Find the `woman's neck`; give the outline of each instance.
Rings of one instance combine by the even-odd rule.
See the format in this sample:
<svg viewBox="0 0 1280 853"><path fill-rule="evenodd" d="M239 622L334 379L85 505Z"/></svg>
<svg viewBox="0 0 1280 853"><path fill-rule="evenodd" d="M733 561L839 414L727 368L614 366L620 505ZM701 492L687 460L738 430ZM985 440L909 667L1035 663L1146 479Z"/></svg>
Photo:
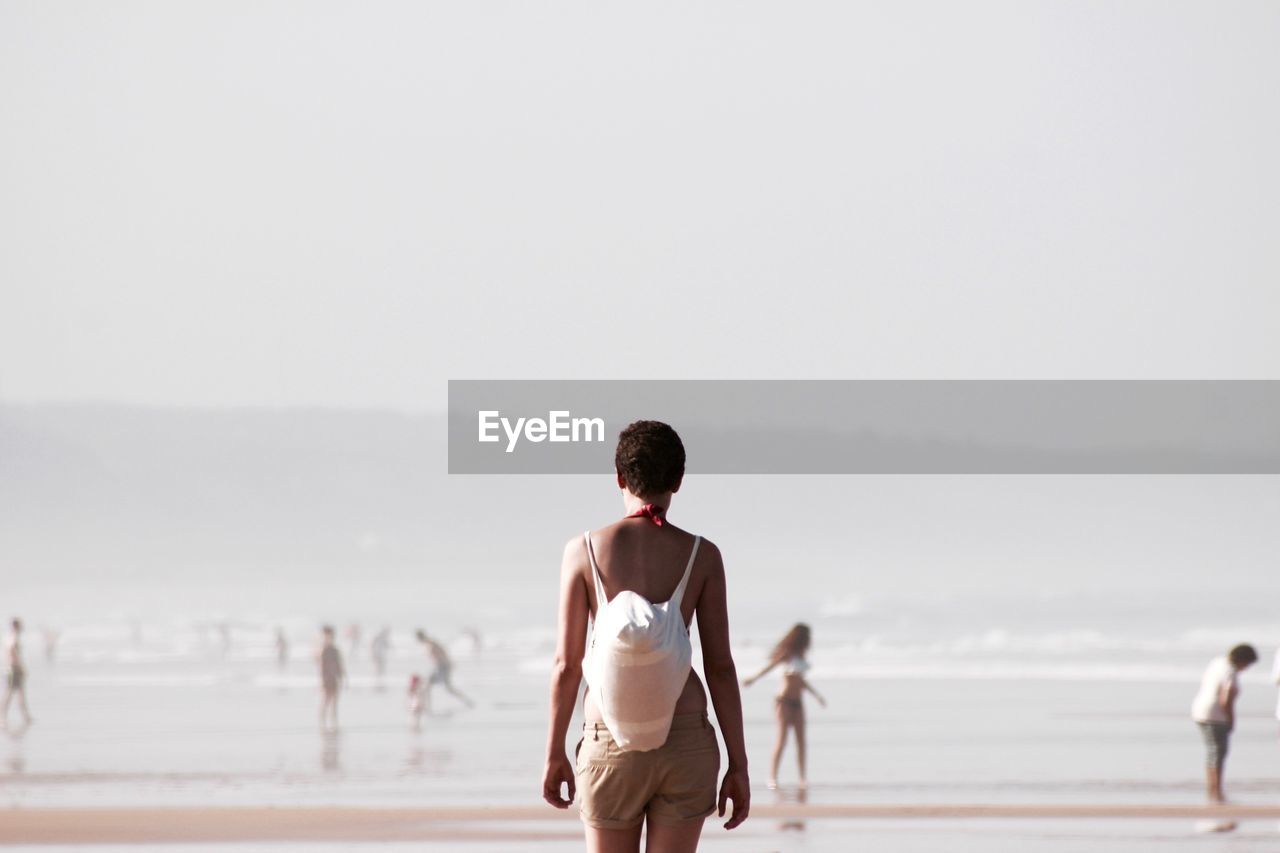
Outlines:
<svg viewBox="0 0 1280 853"><path fill-rule="evenodd" d="M650 504L665 509L670 506L671 492L653 497L639 497L629 492L624 491L623 495L624 505L624 515L629 516L640 511L645 506Z"/></svg>

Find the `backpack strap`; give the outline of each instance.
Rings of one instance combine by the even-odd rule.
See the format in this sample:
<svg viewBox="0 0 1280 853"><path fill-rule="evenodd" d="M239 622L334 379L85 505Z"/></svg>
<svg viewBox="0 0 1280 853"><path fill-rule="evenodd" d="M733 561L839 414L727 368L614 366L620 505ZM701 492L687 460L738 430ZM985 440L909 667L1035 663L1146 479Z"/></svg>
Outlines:
<svg viewBox="0 0 1280 853"><path fill-rule="evenodd" d="M589 532L584 532L584 539L590 563L597 599L597 615L602 608L608 604L608 598L606 594L602 583Z"/></svg>
<svg viewBox="0 0 1280 853"><path fill-rule="evenodd" d="M701 536L695 536L695 540L689 560L684 573L671 599L674 605L675 609L679 610L685 592L698 551L701 539Z"/></svg>

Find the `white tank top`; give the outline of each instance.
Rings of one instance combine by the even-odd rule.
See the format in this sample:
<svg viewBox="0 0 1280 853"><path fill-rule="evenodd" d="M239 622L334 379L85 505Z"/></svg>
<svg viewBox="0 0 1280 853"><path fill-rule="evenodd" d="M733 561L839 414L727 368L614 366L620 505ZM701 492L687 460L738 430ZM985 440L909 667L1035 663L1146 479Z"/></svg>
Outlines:
<svg viewBox="0 0 1280 853"><path fill-rule="evenodd" d="M809 664L803 657L793 656L786 661L783 670L784 676L799 675L803 676L810 668Z"/></svg>
<svg viewBox="0 0 1280 853"><path fill-rule="evenodd" d="M605 723L618 746L624 750L647 751L661 747L668 737L676 703L683 690L691 670L692 649L688 631L682 616L681 605L701 539L696 536L687 567L670 601L656 605L634 591L622 591L609 601L602 584L589 533L584 534L596 592L597 606L591 641L583 662L584 676L595 697Z"/></svg>

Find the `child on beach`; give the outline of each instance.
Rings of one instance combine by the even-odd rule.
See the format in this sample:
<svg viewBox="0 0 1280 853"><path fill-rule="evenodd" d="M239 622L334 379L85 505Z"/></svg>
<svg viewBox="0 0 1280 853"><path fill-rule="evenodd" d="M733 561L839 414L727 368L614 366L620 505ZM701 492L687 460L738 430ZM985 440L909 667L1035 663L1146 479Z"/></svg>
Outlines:
<svg viewBox="0 0 1280 853"><path fill-rule="evenodd" d="M1241 644L1231 649L1226 656L1213 659L1205 670L1200 688L1193 701L1191 709L1192 718L1200 729L1206 748L1206 783L1208 800L1212 803L1223 803L1223 773L1230 735L1234 727L1235 717L1235 704L1239 694L1238 674L1257 661L1259 655L1251 645Z"/></svg>
<svg viewBox="0 0 1280 853"><path fill-rule="evenodd" d="M341 655L335 644L335 634L332 626L327 625L322 628L322 647L317 657L322 683L322 701L320 711L320 722L322 729L336 731L338 724L337 704L339 691L345 676L345 672Z"/></svg>
<svg viewBox="0 0 1280 853"><path fill-rule="evenodd" d="M424 682L418 673L413 673L410 677L408 688L408 708L410 715L413 731L420 731L422 718L425 711L424 692Z"/></svg>
<svg viewBox="0 0 1280 853"><path fill-rule="evenodd" d="M747 678L743 684L748 687L761 677L779 665L783 665L783 682L781 691L775 698L775 708L778 724L777 736L772 756L771 769L768 786L776 789L779 767L786 743L788 731L794 731L795 735L801 789L807 785L806 725L802 695L807 691L825 708L826 701L808 682L805 675L809 668L806 655L811 643L811 631L808 625L799 622L786 634L773 650L765 667L753 676Z"/></svg>

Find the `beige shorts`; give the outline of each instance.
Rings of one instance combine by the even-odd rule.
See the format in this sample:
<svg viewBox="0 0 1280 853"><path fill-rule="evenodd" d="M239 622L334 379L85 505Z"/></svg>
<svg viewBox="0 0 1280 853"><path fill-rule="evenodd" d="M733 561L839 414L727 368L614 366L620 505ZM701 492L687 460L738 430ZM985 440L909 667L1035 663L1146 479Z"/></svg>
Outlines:
<svg viewBox="0 0 1280 853"><path fill-rule="evenodd" d="M582 822L594 828L609 829L629 829L640 825L647 816L650 821L672 823L701 820L715 811L720 754L715 732L704 713L674 716L667 742L655 750L641 752L620 750L604 724L586 723L576 758L576 776Z"/></svg>

